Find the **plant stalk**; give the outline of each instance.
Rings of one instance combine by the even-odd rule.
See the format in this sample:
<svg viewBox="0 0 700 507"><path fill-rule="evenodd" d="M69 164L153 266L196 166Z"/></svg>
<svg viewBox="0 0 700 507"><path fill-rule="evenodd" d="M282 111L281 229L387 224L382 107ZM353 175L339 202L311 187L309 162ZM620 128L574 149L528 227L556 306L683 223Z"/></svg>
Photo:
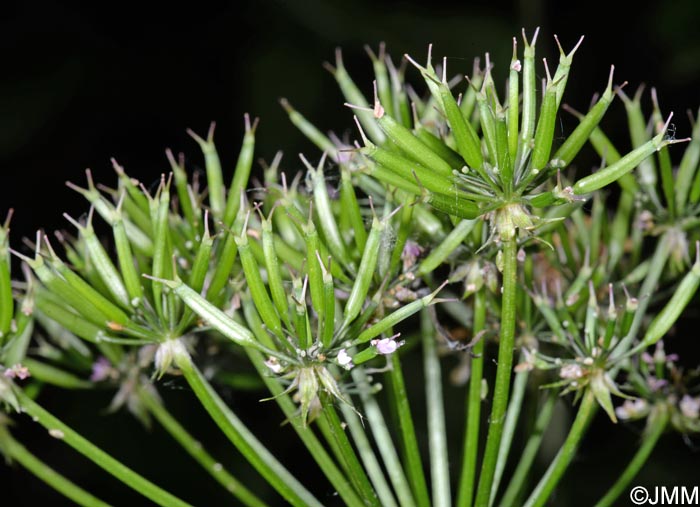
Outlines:
<svg viewBox="0 0 700 507"><path fill-rule="evenodd" d="M529 376L529 371L523 371L516 374L514 382L512 396L508 407L506 419L504 427L504 432L499 450L494 479L492 484L491 493L490 505L493 505L508 458L516 427L521 410Z"/></svg>
<svg viewBox="0 0 700 507"><path fill-rule="evenodd" d="M163 507L190 507L190 505L157 486L112 457L84 438L31 399L21 389L16 389L14 393L20 405L25 413L50 431L54 435L59 438L109 473L142 495Z"/></svg>
<svg viewBox="0 0 700 507"><path fill-rule="evenodd" d="M422 333L426 392L431 479L432 483L432 499L434 507L449 507L451 503L451 494L450 490L447 443L441 371L434 328L427 309L422 309L421 314L421 329Z"/></svg>
<svg viewBox="0 0 700 507"><path fill-rule="evenodd" d="M516 500L522 489L536 457L545 431L551 419L553 411L557 398L552 392L547 397L539 412L533 429L528 439L517 466L512 476L504 494L500 502L500 507L508 507L516 504Z"/></svg>
<svg viewBox="0 0 700 507"><path fill-rule="evenodd" d="M494 476L504 425L509 393L512 368L516 318L517 272L517 240L515 238L503 242L503 275L500 338L497 367L492 409L489 421L489 428L476 497L475 507L487 507L490 503L491 488Z"/></svg>
<svg viewBox="0 0 700 507"><path fill-rule="evenodd" d="M579 444L598 405L591 390L586 390L575 419L571 427L568 435L562 446L542 478L526 502L524 507L541 507L545 504L564 473L568 467L576 452Z"/></svg>
<svg viewBox="0 0 700 507"><path fill-rule="evenodd" d="M390 391L397 415L399 427L399 433L402 440L407 473L418 507L430 507L430 500L415 430L409 400L409 394L406 390L399 354L394 353L390 357L391 368L388 374L392 387Z"/></svg>
<svg viewBox="0 0 700 507"><path fill-rule="evenodd" d="M176 355L176 362L185 379L205 409L214 421L239 451L263 477L284 498L292 505L296 507L321 507L322 505L260 442L230 409L219 396L203 375L191 360L189 354L181 353Z"/></svg>
<svg viewBox="0 0 700 507"><path fill-rule="evenodd" d="M467 410L466 431L463 450L463 460L456 505L460 507L467 507L471 505L474 493L474 486L476 475L476 466L479 446L480 420L481 415L483 366L484 362L484 341L482 337L474 346L472 350L471 368L467 400ZM486 297L485 288L475 292L474 299L473 336L484 330L486 317Z"/></svg>
<svg viewBox="0 0 700 507"><path fill-rule="evenodd" d="M239 481L223 468L202 446L177 420L159 401L151 392L141 387L138 392L140 398L148 410L165 429L183 448L193 458L218 482L244 505L248 507L266 507L267 504L258 498Z"/></svg>
<svg viewBox="0 0 700 507"><path fill-rule="evenodd" d="M25 448L22 444L15 440L9 432L5 428L0 428L0 439L2 442L2 448L7 454L7 458L15 461L48 485L72 501L81 506L86 507L110 507L110 505L95 497L60 474L39 459Z"/></svg>
<svg viewBox="0 0 700 507"><path fill-rule="evenodd" d="M650 417L649 424L645 432L644 439L640 447L628 465L613 485L608 491L595 505L595 507L610 507L627 487L644 465L649 457L667 426L669 419L669 411L664 405L658 405L656 412L653 417Z"/></svg>

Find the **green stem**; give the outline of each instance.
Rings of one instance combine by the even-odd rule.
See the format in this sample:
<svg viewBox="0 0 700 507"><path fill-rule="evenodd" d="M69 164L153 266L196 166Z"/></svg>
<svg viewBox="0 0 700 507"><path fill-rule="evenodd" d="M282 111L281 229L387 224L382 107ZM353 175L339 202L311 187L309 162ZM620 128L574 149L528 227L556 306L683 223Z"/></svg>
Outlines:
<svg viewBox="0 0 700 507"><path fill-rule="evenodd" d="M284 498L292 505L296 507L321 507L321 503L270 453L230 409L219 396L199 370L192 362L190 356L184 353L178 353L175 360L185 379L203 406L217 425L239 451L263 477Z"/></svg>
<svg viewBox="0 0 700 507"><path fill-rule="evenodd" d="M430 500L415 430L409 400L409 396L405 384L399 354L392 354L390 358L391 368L388 374L392 387L390 391L393 403L398 417L399 433L402 440L407 473L418 507L430 507Z"/></svg>
<svg viewBox="0 0 700 507"><path fill-rule="evenodd" d="M579 408L578 412L567 437L559 451L542 478L526 502L524 507L541 507L545 504L564 473L568 467L575 454L579 444L597 407L595 397L591 391L587 390L584 395Z"/></svg>
<svg viewBox="0 0 700 507"><path fill-rule="evenodd" d="M516 374L514 382L512 396L508 407L502 440L500 445L494 478L491 489L490 506L494 502L507 461L519 416L521 412L523 401L529 375L529 371L524 371Z"/></svg>
<svg viewBox="0 0 700 507"><path fill-rule="evenodd" d="M72 482L60 474L40 460L25 448L21 443L17 442L5 428L0 427L0 441L2 441L2 448L6 453L8 459L15 461L48 485L72 501L79 505L86 507L110 507L110 505L95 497Z"/></svg>
<svg viewBox="0 0 700 507"><path fill-rule="evenodd" d="M190 435L171 413L163 406L153 393L140 386L138 393L140 398L149 411L166 430L184 449L194 459L217 481L228 491L246 506L251 507L264 507L268 505L259 499L239 481L225 470L220 463L213 458L192 435Z"/></svg>
<svg viewBox="0 0 700 507"><path fill-rule="evenodd" d="M653 256L650 262L649 269L640 290L638 301L638 306L630 328L627 334L615 348L612 354L612 360L617 359L626 353L635 339L646 315L646 311L658 284L669 256L671 242L667 233L658 238L656 248Z"/></svg>
<svg viewBox="0 0 700 507"><path fill-rule="evenodd" d="M524 485L527 477L531 470L542 440L545 431L551 419L553 411L557 398L554 394L550 393L547 397L536 419L534 428L530 435L523 451L519 462L500 503L500 507L509 507L516 504L516 500Z"/></svg>
<svg viewBox="0 0 700 507"><path fill-rule="evenodd" d="M391 482L396 493L399 503L403 507L414 507L415 503L410 486L407 480L389 430L376 398L371 392L371 387L367 379L367 374L362 366L357 366L350 372L357 386L364 409L364 414L370 427Z"/></svg>
<svg viewBox="0 0 700 507"><path fill-rule="evenodd" d="M450 507L451 499L447 445L441 370L439 361L434 327L427 310L423 309L421 313L421 326L423 345L427 411L431 477L433 493L432 499L434 507Z"/></svg>
<svg viewBox="0 0 700 507"><path fill-rule="evenodd" d="M164 507L190 507L190 505L152 483L118 461L91 443L44 409L30 398L21 390L17 389L15 394L22 409L25 413L69 445L128 486L155 503Z"/></svg>
<svg viewBox="0 0 700 507"><path fill-rule="evenodd" d="M475 507L486 507L490 504L491 486L493 481L500 443L502 437L509 394L512 367L516 317L517 273L517 244L516 239L503 242L503 275L500 338L497 367L492 409L489 421L489 428L476 497Z"/></svg>
<svg viewBox="0 0 700 507"><path fill-rule="evenodd" d="M391 489L387 481L381 466L359 417L349 405L342 403L340 407L342 413L358 452L361 459L374 488L377 497L382 507L398 507Z"/></svg>
<svg viewBox="0 0 700 507"><path fill-rule="evenodd" d="M482 397L481 399L484 357L484 338L477 341L472 351L470 382L468 390L466 431L463 450L463 460L457 500L457 507L468 507L471 503L473 498L479 443L480 421ZM486 298L485 289L475 292L474 299L473 336L475 336L484 329L486 317Z"/></svg>
<svg viewBox="0 0 700 507"><path fill-rule="evenodd" d="M630 482L634 479L647 460L667 426L669 419L669 413L667 408L662 405L658 405L655 414L649 418L649 424L646 430L642 444L624 471L614 484L594 507L610 507L620 495L628 486Z"/></svg>
<svg viewBox="0 0 700 507"><path fill-rule="evenodd" d="M378 507L380 504L369 480L345 432L337 413L329 400L326 400L322 410L321 417L325 422L329 431L329 437L333 439L345 464L345 469L348 473L350 479L359 495L364 499L366 505L373 505Z"/></svg>
<svg viewBox="0 0 700 507"><path fill-rule="evenodd" d="M298 436L314 459L323 473L328 479L347 507L363 507L364 503L359 497L350 483L310 428L302 423L297 406L288 395L284 393L284 389L277 380L269 375L269 369L264 364L264 357L260 352L246 347L245 350L265 384Z"/></svg>

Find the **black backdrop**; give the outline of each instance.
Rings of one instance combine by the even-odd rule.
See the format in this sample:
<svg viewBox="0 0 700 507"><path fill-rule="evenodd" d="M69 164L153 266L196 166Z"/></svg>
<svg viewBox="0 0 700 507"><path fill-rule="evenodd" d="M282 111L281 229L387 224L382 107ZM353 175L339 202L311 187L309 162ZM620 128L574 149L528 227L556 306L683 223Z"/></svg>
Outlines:
<svg viewBox="0 0 700 507"><path fill-rule="evenodd" d="M370 91L370 67L362 46L384 40L394 56L407 52L423 59L428 41L435 44L435 56L447 55L450 72L469 72L472 58L490 50L498 76L509 64L511 39L523 27L542 26L537 54L556 59L555 32L567 49L583 34L587 38L576 56L565 100L577 108L586 108L593 93L604 88L610 63L616 64L616 83L627 79L632 90L643 81L658 88L663 112L674 111L677 136L690 135L686 109L700 106L700 4L694 0L618 4L614 14L610 3L538 1L500 3L484 1L441 2L438 6L419 1L302 1L248 0L155 8L138 5L93 3L88 7L66 2L3 4L0 23L0 215L15 207L12 244L41 227L50 230L67 226L60 213L81 214L87 206L63 185L66 180L84 183L84 169L90 166L100 182L114 182L109 160L112 156L147 185L168 169L163 152L166 147L185 152L194 165L202 163L197 145L184 133L188 127L204 134L211 120L217 121L217 145L226 168L233 166L242 135L244 112L261 117L257 155L270 160L278 148L285 151L286 168L298 168L297 152L319 156L288 122L277 101L283 95L320 127L341 132L351 129L350 113L342 107L342 98L321 62L332 58L335 46L343 46L347 66L365 91ZM100 442L131 463L138 452L139 470L161 483L173 483L167 478L174 473L179 480L176 491L199 505L225 505L213 482L195 468L184 464L173 471L163 465L175 451L167 439L154 432L145 443L139 426L126 415L87 417L108 404L109 394L76 395L73 400L47 392L46 404L89 436ZM627 428L614 428L600 423L565 482L566 505L589 505L623 463L616 456L630 454L638 438ZM68 475L119 505L146 505L141 500L38 431L22 429L34 450L55 464L69 462ZM700 476L700 458L677 437L668 437L645 474L646 480L682 483L684 478ZM2 467L0 471L0 505L35 505L39 497L59 506L55 496L36 480ZM280 417L272 407L259 407L256 396L238 395L230 397L261 432L275 429ZM169 400L190 427L210 429L186 391L173 382ZM624 116L619 102L608 114L608 132L624 144ZM291 468L306 466L296 455ZM210 435L213 447L226 444ZM562 130L571 123L562 117ZM277 447L284 456L285 441Z"/></svg>

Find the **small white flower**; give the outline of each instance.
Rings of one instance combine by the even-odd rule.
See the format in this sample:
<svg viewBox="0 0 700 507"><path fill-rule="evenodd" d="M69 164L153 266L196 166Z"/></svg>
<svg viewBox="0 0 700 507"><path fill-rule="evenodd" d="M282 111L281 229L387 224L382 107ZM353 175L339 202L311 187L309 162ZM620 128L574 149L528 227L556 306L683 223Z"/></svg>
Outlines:
<svg viewBox="0 0 700 507"><path fill-rule="evenodd" d="M154 360L155 367L158 378L165 374L171 366L174 360L176 362L179 357L188 357L189 355L183 342L179 339L169 339L159 344L158 348L155 353Z"/></svg>
<svg viewBox="0 0 700 507"><path fill-rule="evenodd" d="M583 377L584 373L580 365L575 363L567 364L560 369L560 377L564 379L577 379Z"/></svg>
<svg viewBox="0 0 700 507"><path fill-rule="evenodd" d="M649 411L649 406L645 399L639 398L631 400L625 400L623 404L617 407L615 411L617 416L622 420L638 419L644 417Z"/></svg>
<svg viewBox="0 0 700 507"><path fill-rule="evenodd" d="M3 373L5 377L14 379L15 378L23 380L31 376L29 369L21 364L18 363L7 369Z"/></svg>
<svg viewBox="0 0 700 507"><path fill-rule="evenodd" d="M352 360L351 356L347 353L346 349L342 349L337 353L336 359L339 365L347 369L351 369L353 365L352 364Z"/></svg>
<svg viewBox="0 0 700 507"><path fill-rule="evenodd" d="M386 355L394 353L404 342L398 342L392 338L382 338L384 339L374 340L370 343L376 347L378 353Z"/></svg>
<svg viewBox="0 0 700 507"><path fill-rule="evenodd" d="M273 373L280 373L282 369L282 367L277 358L273 357L269 357L264 363Z"/></svg>
<svg viewBox="0 0 700 507"><path fill-rule="evenodd" d="M700 417L700 397L694 398L686 394L682 398L679 403L679 407L682 414L686 417L692 419L696 419Z"/></svg>

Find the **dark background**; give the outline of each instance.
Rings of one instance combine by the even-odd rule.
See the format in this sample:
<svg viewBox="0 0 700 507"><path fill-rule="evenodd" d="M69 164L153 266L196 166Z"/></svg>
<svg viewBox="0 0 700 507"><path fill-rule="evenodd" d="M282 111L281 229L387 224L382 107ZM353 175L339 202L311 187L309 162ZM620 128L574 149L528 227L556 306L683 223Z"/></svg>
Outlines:
<svg viewBox="0 0 700 507"><path fill-rule="evenodd" d="M366 93L371 89L370 65L362 47L385 41L395 57L407 52L423 60L428 42L434 43L434 56L447 55L449 73L470 72L473 57L490 50L498 83L510 61L511 37L541 26L538 54L556 62L557 52L551 35L557 33L567 51L581 35L587 36L575 59L564 101L585 110L593 93L604 89L610 64L616 64L616 83L628 80L628 93L644 82L657 87L664 114L674 110L677 137L691 134L685 110L700 106L700 3L694 0L617 4L614 15L610 3L545 1L482 2L440 2L440 6L418 1L259 1L194 3L157 10L114 2L89 4L25 2L2 6L0 27L0 216L15 207L12 244L39 228L65 228L62 212L80 215L88 206L63 185L67 179L84 184L84 168L92 168L97 181L111 185L115 180L108 158L115 157L128 171L148 185L169 169L163 153L166 146L185 153L194 166L202 164L198 147L184 132L189 127L204 135L211 120L217 121L216 142L225 167L233 167L243 132L243 113L261 117L257 155L270 161L277 149L285 150L286 168L297 169L300 150L317 158L316 150L290 125L276 100L285 96L322 130L352 131L351 118L331 76L320 65L333 58L334 47L342 45L348 69ZM175 492L198 505L224 505L226 497L164 437L156 432L147 437L128 415L93 415L108 403L111 393L76 394L73 400L47 392L48 407L158 483L174 485ZM590 505L613 480L639 439L629 427L614 427L599 418L572 470L565 477L557 505ZM142 500L43 433L26 428L28 421L21 421L29 446L72 478L117 505L147 505ZM698 484L700 455L675 435L668 435L660 444L653 461L635 484ZM29 475L2 467L0 471L0 505L33 506L41 499L60 506L62 500ZM169 401L188 427L199 428L235 471L237 460L216 436L187 391L174 382L165 390ZM256 394L230 396L259 435L275 432L280 416L271 404L261 407ZM625 147L624 113L620 102L607 114L606 131ZM303 457L285 454L288 444L282 438L276 447L291 468L315 474ZM571 121L563 116L561 126L565 132Z"/></svg>

